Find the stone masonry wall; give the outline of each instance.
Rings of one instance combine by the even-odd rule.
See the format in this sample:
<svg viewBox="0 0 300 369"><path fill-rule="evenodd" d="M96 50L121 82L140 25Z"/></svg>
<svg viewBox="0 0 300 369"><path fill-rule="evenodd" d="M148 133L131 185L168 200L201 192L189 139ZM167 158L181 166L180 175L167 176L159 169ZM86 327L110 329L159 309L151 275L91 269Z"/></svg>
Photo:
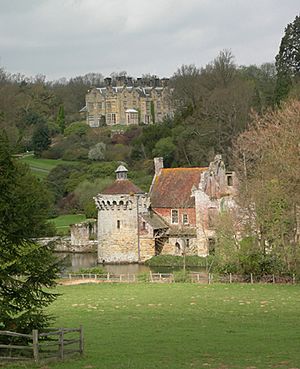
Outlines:
<svg viewBox="0 0 300 369"><path fill-rule="evenodd" d="M36 240L40 245L47 245L51 242L54 246L54 250L58 252L66 252L83 253L96 252L97 250L97 246L98 242L96 241L88 241L90 242L83 244L85 245L72 245L71 242L71 238L69 237L57 237L59 236L55 237L40 238Z"/></svg>

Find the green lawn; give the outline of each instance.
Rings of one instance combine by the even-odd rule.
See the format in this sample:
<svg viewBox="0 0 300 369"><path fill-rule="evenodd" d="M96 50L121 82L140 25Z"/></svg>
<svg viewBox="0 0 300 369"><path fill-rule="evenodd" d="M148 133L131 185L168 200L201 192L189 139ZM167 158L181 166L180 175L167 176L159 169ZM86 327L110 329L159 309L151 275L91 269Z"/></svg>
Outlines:
<svg viewBox="0 0 300 369"><path fill-rule="evenodd" d="M63 362L42 364L36 368L75 369L199 369L205 368L222 369L240 368L247 369L300 368L300 285L252 285L234 284L230 285L162 284L100 284L98 285L61 286L56 289L61 295L55 303L49 308L49 312L57 316L56 326L77 327L83 323L85 334L85 357ZM32 364L24 364L21 368L34 368Z"/></svg>
<svg viewBox="0 0 300 369"><path fill-rule="evenodd" d="M86 216L83 214L68 214L66 215L62 215L55 218L49 219L52 223L53 222L59 234L63 235L64 234L68 234L69 228L71 224L79 223L85 220L86 220Z"/></svg>
<svg viewBox="0 0 300 369"><path fill-rule="evenodd" d="M20 159L23 162L28 164L33 173L39 177L40 178L45 178L53 168L60 164L76 164L76 162L72 161L67 161L60 159L49 159L35 158L33 154L31 155L27 155Z"/></svg>

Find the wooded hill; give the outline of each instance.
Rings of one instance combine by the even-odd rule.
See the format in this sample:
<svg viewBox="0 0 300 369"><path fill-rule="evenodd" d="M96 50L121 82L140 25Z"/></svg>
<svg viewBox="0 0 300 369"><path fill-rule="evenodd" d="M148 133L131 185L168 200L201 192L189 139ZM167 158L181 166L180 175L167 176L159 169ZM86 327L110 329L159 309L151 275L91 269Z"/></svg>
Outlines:
<svg viewBox="0 0 300 369"><path fill-rule="evenodd" d="M299 28L299 16L288 26L276 59L276 64L266 63L260 66L240 66L235 63L234 57L228 49L223 51L207 66L183 65L173 74L170 83L174 90L172 101L175 111L175 117L157 125L120 127L122 126L90 128L79 111L85 104L85 95L92 86L99 86L103 84L103 76L99 73L91 73L69 79L63 79L56 81L48 81L41 75L31 78L19 74L11 75L1 68L0 73L0 126L6 131L17 155L32 150L38 159L60 159L59 163L43 180L53 194L53 214L68 212L85 211L88 216L94 215L95 210L90 198L114 178L114 170L119 162L124 162L130 169L129 176L142 188L147 192L153 173L152 159L156 156L164 156L165 166L205 166L218 153L222 154L224 159L233 170L233 161L232 144L238 136L248 128L254 113L261 117L265 112L276 109L283 100L300 97L299 68L299 47L297 56L287 50L296 50L298 40L295 33ZM120 76L116 73L112 73L112 84Z"/></svg>

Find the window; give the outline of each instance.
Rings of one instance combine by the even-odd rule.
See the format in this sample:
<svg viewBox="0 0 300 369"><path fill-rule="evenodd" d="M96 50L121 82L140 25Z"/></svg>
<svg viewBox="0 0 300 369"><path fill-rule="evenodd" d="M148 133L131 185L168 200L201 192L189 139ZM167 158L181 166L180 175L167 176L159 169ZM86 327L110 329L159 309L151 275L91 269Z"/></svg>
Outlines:
<svg viewBox="0 0 300 369"><path fill-rule="evenodd" d="M117 229L120 229L120 220L117 220Z"/></svg>
<svg viewBox="0 0 300 369"><path fill-rule="evenodd" d="M188 218L188 214L184 213L182 216L182 223L185 224L189 224Z"/></svg>
<svg viewBox="0 0 300 369"><path fill-rule="evenodd" d="M178 214L178 210L173 210L175 209L171 210L171 223L174 224L178 224L178 218L179 220Z"/></svg>
<svg viewBox="0 0 300 369"><path fill-rule="evenodd" d="M214 255L215 253L215 239L211 238L209 238L208 241L208 249L209 255Z"/></svg>
<svg viewBox="0 0 300 369"><path fill-rule="evenodd" d="M106 116L106 120L107 124L116 124L116 114L114 113L110 113L112 114L107 114Z"/></svg>
<svg viewBox="0 0 300 369"><path fill-rule="evenodd" d="M142 225L142 230L146 230L146 224L143 220Z"/></svg>
<svg viewBox="0 0 300 369"><path fill-rule="evenodd" d="M233 176L231 175L227 175L227 186L233 186Z"/></svg>
<svg viewBox="0 0 300 369"><path fill-rule="evenodd" d="M215 208L208 208L208 226L211 230L212 229L215 227L216 219L218 212L219 211Z"/></svg>

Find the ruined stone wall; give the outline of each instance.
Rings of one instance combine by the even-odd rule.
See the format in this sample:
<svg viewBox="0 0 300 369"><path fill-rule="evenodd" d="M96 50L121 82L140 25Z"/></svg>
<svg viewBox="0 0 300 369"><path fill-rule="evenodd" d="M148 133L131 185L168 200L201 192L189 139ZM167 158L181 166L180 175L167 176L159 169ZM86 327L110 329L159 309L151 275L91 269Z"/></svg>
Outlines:
<svg viewBox="0 0 300 369"><path fill-rule="evenodd" d="M97 246L98 242L96 240L94 241L89 241L89 242L82 245L72 245L71 242L71 238L69 237L63 237L55 236L57 237L53 237L41 238L37 239L38 244L43 245L53 244L54 248L54 251L59 252L85 253L96 252L97 250Z"/></svg>
<svg viewBox="0 0 300 369"><path fill-rule="evenodd" d="M89 241L96 240L97 236L97 221L95 220L90 220L88 221L71 225L70 230L71 228L71 245L74 246L83 246L90 243L89 242Z"/></svg>

